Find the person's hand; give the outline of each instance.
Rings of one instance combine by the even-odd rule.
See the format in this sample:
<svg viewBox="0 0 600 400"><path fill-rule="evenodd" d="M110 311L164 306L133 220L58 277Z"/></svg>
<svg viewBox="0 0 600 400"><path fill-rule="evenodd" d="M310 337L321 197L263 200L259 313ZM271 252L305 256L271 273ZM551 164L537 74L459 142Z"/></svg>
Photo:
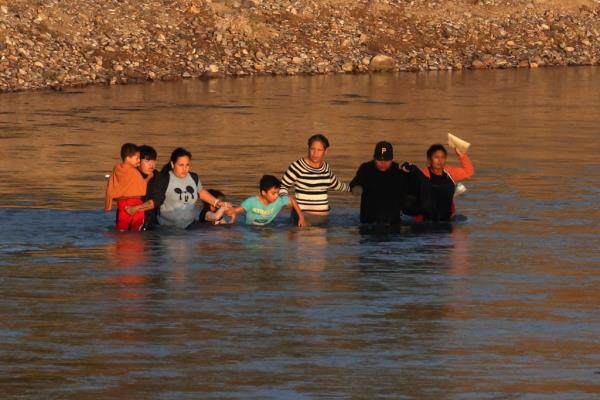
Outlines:
<svg viewBox="0 0 600 400"><path fill-rule="evenodd" d="M358 185L351 187L351 193L355 196L361 196L363 192L363 187L359 185Z"/></svg>
<svg viewBox="0 0 600 400"><path fill-rule="evenodd" d="M302 215L303 216L299 216L298 221L298 227L308 227L309 225L306 221L304 216Z"/></svg>
<svg viewBox="0 0 600 400"><path fill-rule="evenodd" d="M136 206L125 206L124 208L125 212L131 216L132 216L137 213L138 209L138 207Z"/></svg>
<svg viewBox="0 0 600 400"><path fill-rule="evenodd" d="M228 209L232 208L232 204L228 202L223 202L221 205L221 207L223 207L228 210Z"/></svg>
<svg viewBox="0 0 600 400"><path fill-rule="evenodd" d="M457 148L455 148L455 152L458 157L460 158L464 156L466 154L464 153Z"/></svg>
<svg viewBox="0 0 600 400"><path fill-rule="evenodd" d="M105 212L109 212L113 210L110 208L105 208L104 210Z"/></svg>
<svg viewBox="0 0 600 400"><path fill-rule="evenodd" d="M415 165L409 162L404 162L400 167L400 169L406 173L409 173L416 169L418 169L419 168Z"/></svg>

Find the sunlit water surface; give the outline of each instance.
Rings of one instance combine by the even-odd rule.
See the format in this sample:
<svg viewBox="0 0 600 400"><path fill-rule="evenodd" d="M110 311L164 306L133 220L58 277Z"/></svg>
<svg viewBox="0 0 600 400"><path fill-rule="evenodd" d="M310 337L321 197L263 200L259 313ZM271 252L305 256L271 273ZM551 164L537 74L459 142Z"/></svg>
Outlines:
<svg viewBox="0 0 600 400"><path fill-rule="evenodd" d="M599 199L600 70L592 68L415 74L274 78L181 82L0 96L0 397L20 399L266 399L359 398L428 399L594 399L600 397L600 224ZM259 230L241 226L137 234L115 233L110 228L115 216L101 212L105 180L124 141L152 144L159 152L159 162L165 162L172 148L185 145L193 154L193 166L206 186L223 190L234 203L254 193L262 173L281 174L290 162L303 155L308 135L325 131L332 143L328 159L340 179L350 180L360 163L368 160L378 139L394 142L396 159L424 164L424 152L430 143L443 142L448 130L471 141L476 175L456 205L469 221L452 226L382 229L358 226L358 200L348 195L332 195L334 211L330 227L301 229L290 227L283 216L272 226Z"/></svg>

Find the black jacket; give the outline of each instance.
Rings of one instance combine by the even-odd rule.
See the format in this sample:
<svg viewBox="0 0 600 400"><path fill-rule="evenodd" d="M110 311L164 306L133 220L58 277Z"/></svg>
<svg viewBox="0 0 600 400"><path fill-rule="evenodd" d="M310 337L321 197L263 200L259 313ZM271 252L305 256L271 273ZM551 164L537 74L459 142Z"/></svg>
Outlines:
<svg viewBox="0 0 600 400"><path fill-rule="evenodd" d="M350 185L352 189L356 186L360 186L364 189L361 196L360 217L361 223L370 223L393 224L400 223L403 190L406 180L406 176L404 172L400 170L398 163L393 162L390 168L384 172L377 170L374 160L361 165Z"/></svg>
<svg viewBox="0 0 600 400"><path fill-rule="evenodd" d="M361 196L360 219L361 223L392 224L400 224L402 212L412 215L417 214L421 208L421 188L426 179L423 173L415 166L411 164L405 164L406 172L401 169L398 163L393 162L390 168L384 172L377 169L374 160L361 165L350 184L351 188L362 185L363 191Z"/></svg>

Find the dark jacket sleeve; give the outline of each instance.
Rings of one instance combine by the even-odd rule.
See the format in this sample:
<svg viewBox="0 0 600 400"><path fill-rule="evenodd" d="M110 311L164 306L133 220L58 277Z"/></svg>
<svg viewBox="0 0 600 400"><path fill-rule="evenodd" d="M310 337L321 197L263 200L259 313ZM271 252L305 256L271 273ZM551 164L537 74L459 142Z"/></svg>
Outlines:
<svg viewBox="0 0 600 400"><path fill-rule="evenodd" d="M405 178L405 184L403 192L402 207L404 213L408 215L413 215L426 214L431 202L429 179L425 176L421 170L413 164L405 165L405 167L409 172L407 173L403 171L402 172Z"/></svg>
<svg viewBox="0 0 600 400"><path fill-rule="evenodd" d="M358 169L355 176L349 184L350 188L352 188L356 186L364 186L366 178L366 171L367 163L363 163Z"/></svg>
<svg viewBox="0 0 600 400"><path fill-rule="evenodd" d="M158 173L148 182L147 192L145 201L152 200L154 203L155 209L158 209L163 203L165 199L165 193L168 187L169 181L169 175Z"/></svg>

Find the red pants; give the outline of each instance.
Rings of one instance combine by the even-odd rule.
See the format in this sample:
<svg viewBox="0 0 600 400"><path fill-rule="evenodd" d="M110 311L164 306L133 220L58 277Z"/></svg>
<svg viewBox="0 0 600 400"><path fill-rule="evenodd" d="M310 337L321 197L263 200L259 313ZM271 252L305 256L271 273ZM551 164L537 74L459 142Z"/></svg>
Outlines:
<svg viewBox="0 0 600 400"><path fill-rule="evenodd" d="M145 213L142 211L138 212L133 215L129 215L125 210L125 206L134 206L139 205L143 203L141 199L137 198L130 198L126 199L122 199L118 200L117 206L117 210L116 229L122 231L140 231L144 224L144 217Z"/></svg>

